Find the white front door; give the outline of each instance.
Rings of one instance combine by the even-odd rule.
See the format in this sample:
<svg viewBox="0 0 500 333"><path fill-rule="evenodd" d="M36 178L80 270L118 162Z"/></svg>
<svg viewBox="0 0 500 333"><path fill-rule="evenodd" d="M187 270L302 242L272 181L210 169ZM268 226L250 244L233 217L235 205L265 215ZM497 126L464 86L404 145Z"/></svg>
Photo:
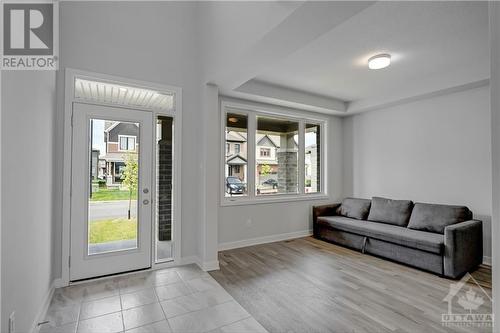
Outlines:
<svg viewBox="0 0 500 333"><path fill-rule="evenodd" d="M77 103L73 103L71 210L71 235L70 280L72 281L151 267L151 237L152 215L151 195L152 131L152 116L150 112L119 108Z"/></svg>

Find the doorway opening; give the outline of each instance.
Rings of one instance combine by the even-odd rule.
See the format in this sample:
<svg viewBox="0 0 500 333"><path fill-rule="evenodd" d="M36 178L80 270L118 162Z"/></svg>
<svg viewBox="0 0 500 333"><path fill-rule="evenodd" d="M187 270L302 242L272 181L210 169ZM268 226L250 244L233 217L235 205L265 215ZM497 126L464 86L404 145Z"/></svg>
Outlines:
<svg viewBox="0 0 500 333"><path fill-rule="evenodd" d="M66 113L70 119L65 151L71 157L64 162L72 172L65 174L65 189L69 189L69 196L63 203L68 222L63 224L63 252L68 254L67 268L63 263L63 283L152 267L158 265L170 265L180 258L180 218L177 181L179 171L178 152L179 133L173 129L180 123L180 89L79 71L66 70Z"/></svg>

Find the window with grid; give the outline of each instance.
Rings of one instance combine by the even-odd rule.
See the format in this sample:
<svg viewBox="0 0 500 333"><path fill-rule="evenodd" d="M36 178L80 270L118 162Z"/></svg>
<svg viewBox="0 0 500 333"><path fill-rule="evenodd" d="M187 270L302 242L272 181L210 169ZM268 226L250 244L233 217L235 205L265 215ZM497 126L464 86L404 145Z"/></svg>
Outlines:
<svg viewBox="0 0 500 333"><path fill-rule="evenodd" d="M247 202L267 200L288 200L285 198L306 197L325 197L325 183L323 174L326 146L323 137L327 123L327 119L322 117L310 117L305 113L268 111L263 109L252 110L247 107L239 109L233 106L229 107L223 104L222 108L225 121L225 144L230 140L239 142L233 145L231 154L224 154L226 165L224 184L225 202L232 202L238 201ZM244 153L239 154L244 146Z"/></svg>

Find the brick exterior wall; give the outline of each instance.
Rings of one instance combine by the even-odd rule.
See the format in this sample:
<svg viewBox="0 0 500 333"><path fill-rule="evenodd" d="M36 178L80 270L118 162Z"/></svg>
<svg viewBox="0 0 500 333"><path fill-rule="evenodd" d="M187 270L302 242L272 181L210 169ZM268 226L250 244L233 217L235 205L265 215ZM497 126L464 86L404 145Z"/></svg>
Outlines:
<svg viewBox="0 0 500 333"><path fill-rule="evenodd" d="M297 171L298 151L277 150L276 156L278 161L278 193L294 193L298 191L298 176Z"/></svg>
<svg viewBox="0 0 500 333"><path fill-rule="evenodd" d="M157 205L158 237L159 241L170 241L172 236L172 178L173 170L172 151L173 147L172 142L172 122L167 119L162 119L162 130L163 138L158 142L157 157Z"/></svg>

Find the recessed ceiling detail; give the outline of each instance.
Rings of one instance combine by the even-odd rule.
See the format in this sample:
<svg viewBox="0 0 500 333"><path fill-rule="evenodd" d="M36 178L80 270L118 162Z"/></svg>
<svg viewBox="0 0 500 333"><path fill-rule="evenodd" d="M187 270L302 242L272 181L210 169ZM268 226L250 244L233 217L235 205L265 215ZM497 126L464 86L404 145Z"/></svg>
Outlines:
<svg viewBox="0 0 500 333"><path fill-rule="evenodd" d="M351 107L362 105L370 108L409 98L489 79L488 4L483 1L439 1L433 2L379 1L352 16L286 56L264 68L251 80L289 88L293 90L338 99L348 103L347 112L351 113L359 109ZM378 54L391 54L391 70L385 69L376 71L368 70L367 63L369 58ZM335 2L340 10L346 6L351 6L348 2Z"/></svg>
<svg viewBox="0 0 500 333"><path fill-rule="evenodd" d="M140 88L105 82L102 82L77 78L75 81L75 98L94 102L145 109L160 110L172 110L174 107L174 95L154 90Z"/></svg>

